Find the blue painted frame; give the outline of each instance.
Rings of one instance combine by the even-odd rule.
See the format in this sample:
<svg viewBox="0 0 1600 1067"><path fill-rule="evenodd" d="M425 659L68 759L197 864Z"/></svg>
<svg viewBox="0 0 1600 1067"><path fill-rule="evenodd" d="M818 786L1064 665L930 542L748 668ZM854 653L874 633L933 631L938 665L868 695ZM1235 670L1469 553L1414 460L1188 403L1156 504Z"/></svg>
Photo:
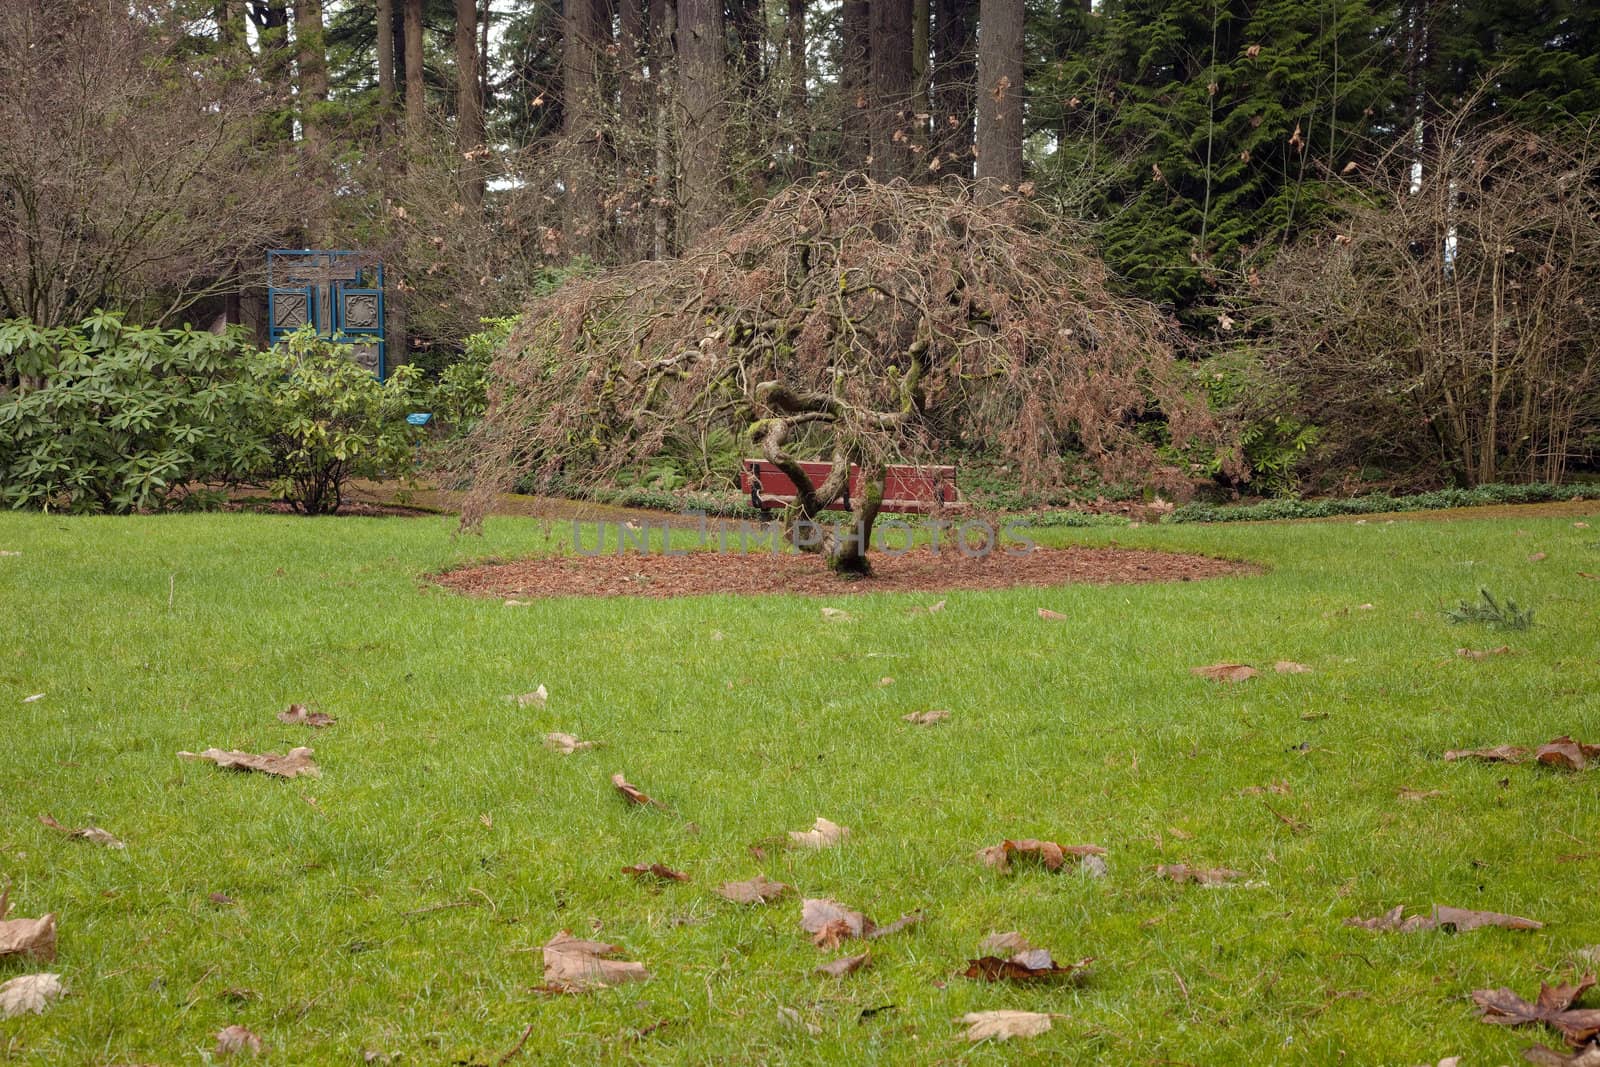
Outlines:
<svg viewBox="0 0 1600 1067"><path fill-rule="evenodd" d="M384 326L386 315L384 268L382 262L356 250L299 249L272 249L268 251L268 339L273 345L285 340L297 329L277 326L276 306L279 295L303 296L306 300L307 320L324 340L347 344L375 344L377 352L376 377L381 381L387 377L387 348ZM326 293L331 306L324 309L322 287L315 284L278 283L278 277L290 270L290 261L300 261L312 256L326 256L330 265L343 257L357 258L358 277L353 280L329 280ZM373 327L347 327L344 321L344 297L348 295L371 295L377 298L377 325ZM328 328L323 329L324 315Z"/></svg>

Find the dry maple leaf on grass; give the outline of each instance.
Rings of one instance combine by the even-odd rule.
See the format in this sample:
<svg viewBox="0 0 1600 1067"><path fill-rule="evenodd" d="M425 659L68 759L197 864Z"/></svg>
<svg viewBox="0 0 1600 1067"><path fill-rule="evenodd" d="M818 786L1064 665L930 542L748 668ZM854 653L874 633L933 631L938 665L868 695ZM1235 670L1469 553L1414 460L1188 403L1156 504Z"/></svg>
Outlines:
<svg viewBox="0 0 1600 1067"><path fill-rule="evenodd" d="M1191 668L1190 674L1223 683L1240 682L1257 676L1258 672L1248 665L1240 664L1224 663Z"/></svg>
<svg viewBox="0 0 1600 1067"><path fill-rule="evenodd" d="M336 722L335 717L319 711L311 711L304 705L295 703L289 706L285 711L278 713L277 718L283 723L293 725L306 725L316 728L321 728L331 725Z"/></svg>
<svg viewBox="0 0 1600 1067"><path fill-rule="evenodd" d="M262 1041L257 1035L244 1026L235 1024L227 1027L218 1033L217 1038L216 1051L218 1055L229 1056L246 1051L253 1056L259 1056L263 1050Z"/></svg>
<svg viewBox="0 0 1600 1067"><path fill-rule="evenodd" d="M1492 656L1508 654L1512 651L1509 645L1504 645L1485 650L1475 650L1463 647L1454 651L1457 657L1473 660L1484 660Z"/></svg>
<svg viewBox="0 0 1600 1067"><path fill-rule="evenodd" d="M1543 1045L1535 1045L1523 1051L1524 1060L1542 1067L1600 1067L1600 1044L1591 1043L1570 1054L1549 1048Z"/></svg>
<svg viewBox="0 0 1600 1067"><path fill-rule="evenodd" d="M1563 735L1547 743L1535 751L1534 757L1539 763L1574 771L1582 771L1593 765L1595 761L1600 760L1600 745L1596 745L1575 741L1569 736Z"/></svg>
<svg viewBox="0 0 1600 1067"><path fill-rule="evenodd" d="M1056 964L1048 950L1032 946L1016 930L989 935L979 947L980 958L969 960L962 977L987 981L1040 981L1063 977L1080 970L1092 962L1092 958L1086 958L1065 966ZM997 953L1010 953L1003 957Z"/></svg>
<svg viewBox="0 0 1600 1067"><path fill-rule="evenodd" d="M9 885L4 890L0 890L0 958L14 955L49 962L55 960L57 935L56 918L53 913L36 919L5 919L10 909L9 896Z"/></svg>
<svg viewBox="0 0 1600 1067"><path fill-rule="evenodd" d="M63 995L64 991L59 975L51 973L37 973L18 976L0 984L0 1019L7 1019L24 1014L42 1014L49 1004Z"/></svg>
<svg viewBox="0 0 1600 1067"><path fill-rule="evenodd" d="M620 951L618 947L604 942L574 938L566 931L562 931L543 946L545 989L557 992L574 993L647 979L650 975L642 963L604 958Z"/></svg>
<svg viewBox="0 0 1600 1067"><path fill-rule="evenodd" d="M832 847L838 845L850 835L850 829L834 823L822 817L817 817L812 828L805 831L788 831L789 842L799 847L818 849Z"/></svg>
<svg viewBox="0 0 1600 1067"><path fill-rule="evenodd" d="M941 709L909 713L902 716L902 720L916 725L929 726L950 719L951 711Z"/></svg>
<svg viewBox="0 0 1600 1067"><path fill-rule="evenodd" d="M870 918L833 900L822 898L807 898L802 901L801 927L813 936L813 942L820 948L832 948L849 939L876 939L894 934L920 922L923 917L921 912L910 913L883 927L876 926Z"/></svg>
<svg viewBox="0 0 1600 1067"><path fill-rule="evenodd" d="M852 973L868 965L872 960L869 952L853 956L844 957L830 962L819 965L815 968L816 973L825 974L834 977L842 977Z"/></svg>
<svg viewBox="0 0 1600 1067"><path fill-rule="evenodd" d="M1477 911L1436 905L1428 915L1418 913L1404 917L1404 905L1397 905L1383 915L1365 919L1351 917L1345 920L1344 925L1377 931L1409 933L1418 931L1440 929L1449 932L1465 932L1489 926L1518 930L1537 930L1542 928L1543 923L1517 916L1485 911Z"/></svg>
<svg viewBox="0 0 1600 1067"><path fill-rule="evenodd" d="M1007 840L997 845L978 850L977 855L981 862L1003 874L1011 872L1012 856L1036 859L1051 871L1059 870L1069 857L1080 860L1087 856L1104 856L1107 850L1097 845L1085 845L1063 846L1053 842L1031 839Z"/></svg>
<svg viewBox="0 0 1600 1067"><path fill-rule="evenodd" d="M776 899L790 891L790 887L786 884L768 879L764 874L758 874L755 878L741 882L725 882L715 890L717 894L730 901L741 904L764 904Z"/></svg>
<svg viewBox="0 0 1600 1067"><path fill-rule="evenodd" d="M621 871L638 879L653 878L660 881L686 882L690 880L689 874L671 868L659 863L645 864L641 863L622 867Z"/></svg>
<svg viewBox="0 0 1600 1067"><path fill-rule="evenodd" d="M1496 747L1467 750L1448 750L1443 755L1443 759L1450 762L1469 759L1487 762L1500 762L1515 763L1520 762L1526 757L1528 750L1523 746L1501 745Z"/></svg>
<svg viewBox="0 0 1600 1067"><path fill-rule="evenodd" d="M1067 621L1069 616L1043 607L1037 609L1037 614L1040 619L1048 621Z"/></svg>
<svg viewBox="0 0 1600 1067"><path fill-rule="evenodd" d="M1312 672L1312 668L1304 664L1293 661L1281 660L1274 663L1274 671L1279 674L1303 674Z"/></svg>
<svg viewBox="0 0 1600 1067"><path fill-rule="evenodd" d="M821 615L825 620L832 621L852 621L853 617L847 612L843 610L831 607L822 607L820 610Z"/></svg>
<svg viewBox="0 0 1600 1067"><path fill-rule="evenodd" d="M598 742L580 740L575 736L567 733L554 732L545 734L544 744L546 748L564 755L569 755L582 750L588 750L598 747Z"/></svg>
<svg viewBox="0 0 1600 1067"><path fill-rule="evenodd" d="M507 696L505 700L515 703L521 707L545 708L548 697L548 692L544 684L540 684L535 690L526 693Z"/></svg>
<svg viewBox="0 0 1600 1067"><path fill-rule="evenodd" d="M125 844L108 832L91 824L77 830L63 825L47 814L39 815L40 823L73 839L84 840L115 849L125 849Z"/></svg>
<svg viewBox="0 0 1600 1067"><path fill-rule="evenodd" d="M959 1021L969 1026L964 1035L968 1041L974 1042L992 1039L1000 1042L1016 1037L1032 1037L1050 1031L1054 1014L1007 1010L966 1013Z"/></svg>
<svg viewBox="0 0 1600 1067"><path fill-rule="evenodd" d="M1243 872L1225 868L1203 869L1180 864L1162 865L1156 868L1157 875L1179 883L1192 883L1208 886L1220 886L1244 877Z"/></svg>
<svg viewBox="0 0 1600 1067"><path fill-rule="evenodd" d="M1600 1008L1574 1008L1573 1004L1596 982L1595 976L1590 974L1583 977L1574 985L1549 985L1542 982L1536 1002L1530 1003L1507 988L1474 991L1471 998L1482 1010L1482 1021L1498 1025L1515 1026L1542 1023L1559 1030L1570 1045L1580 1047L1600 1034Z"/></svg>
<svg viewBox="0 0 1600 1067"><path fill-rule="evenodd" d="M321 772L312 758L314 749L297 746L284 755L268 754L258 754L209 748L199 753L180 751L177 755L184 759L213 762L220 768L233 770L252 771L290 779L302 776L321 778Z"/></svg>
<svg viewBox="0 0 1600 1067"><path fill-rule="evenodd" d="M660 808L665 808L664 804L652 798L634 786L627 782L623 774L618 773L611 775L611 781L616 790L628 801L632 804L642 806L654 806Z"/></svg>

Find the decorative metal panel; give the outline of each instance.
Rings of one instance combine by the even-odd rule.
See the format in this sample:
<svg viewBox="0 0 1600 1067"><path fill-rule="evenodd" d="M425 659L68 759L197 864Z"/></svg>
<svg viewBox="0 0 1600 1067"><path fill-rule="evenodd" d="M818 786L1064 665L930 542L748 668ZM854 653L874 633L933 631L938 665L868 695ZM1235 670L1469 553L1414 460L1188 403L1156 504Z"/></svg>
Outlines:
<svg viewBox="0 0 1600 1067"><path fill-rule="evenodd" d="M386 377L386 346L384 336L384 286L382 262L361 251L296 249L269 251L269 339L276 344L309 324L323 339L348 345L351 359L380 378Z"/></svg>

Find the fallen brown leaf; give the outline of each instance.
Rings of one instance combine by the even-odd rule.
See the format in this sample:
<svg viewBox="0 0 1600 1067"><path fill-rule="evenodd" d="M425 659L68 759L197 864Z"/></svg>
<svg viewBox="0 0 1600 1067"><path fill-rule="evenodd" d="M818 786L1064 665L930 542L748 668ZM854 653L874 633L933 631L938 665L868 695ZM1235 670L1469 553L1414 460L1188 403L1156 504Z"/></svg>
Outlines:
<svg viewBox="0 0 1600 1067"><path fill-rule="evenodd" d="M10 909L8 887L0 892L0 958L14 955L49 962L55 960L57 935L55 914L49 914L37 919L5 919Z"/></svg>
<svg viewBox="0 0 1600 1067"><path fill-rule="evenodd" d="M915 712L902 716L903 721L922 726L932 725L949 719L951 715L950 711L941 709Z"/></svg>
<svg viewBox="0 0 1600 1067"><path fill-rule="evenodd" d="M261 1038L244 1026L235 1024L227 1027L218 1033L217 1038L216 1051L218 1055L229 1056L247 1051L251 1056L259 1056L263 1048Z"/></svg>
<svg viewBox="0 0 1600 1067"><path fill-rule="evenodd" d="M1243 872L1225 868L1203 869L1192 867L1185 864L1160 865L1156 869L1157 875L1179 883L1189 882L1209 886L1222 885L1243 877Z"/></svg>
<svg viewBox="0 0 1600 1067"><path fill-rule="evenodd" d="M597 742L580 740L572 734L554 732L545 734L544 747L562 754L572 754L577 751L593 749L599 746Z"/></svg>
<svg viewBox="0 0 1600 1067"><path fill-rule="evenodd" d="M872 923L863 913L849 909L835 901L823 898L808 898L802 901L801 925L803 930L813 935L813 942L820 948L832 948L850 938L865 938L872 928Z"/></svg>
<svg viewBox="0 0 1600 1067"><path fill-rule="evenodd" d="M836 846L848 837L850 833L848 828L834 823L819 816L810 830L802 831L788 831L788 837L792 843L800 847L818 849Z"/></svg>
<svg viewBox="0 0 1600 1067"><path fill-rule="evenodd" d="M1037 609L1037 614L1040 619L1051 621L1067 621L1069 616L1043 607Z"/></svg>
<svg viewBox="0 0 1600 1067"><path fill-rule="evenodd" d="M659 863L641 864L621 867L622 873L628 874L640 879L651 877L663 881L687 882L691 879L686 873L675 870Z"/></svg>
<svg viewBox="0 0 1600 1067"><path fill-rule="evenodd" d="M1274 665L1274 672L1281 674L1298 674L1311 673L1313 669L1304 664L1292 661L1277 661Z"/></svg>
<svg viewBox="0 0 1600 1067"><path fill-rule="evenodd" d="M42 1014L50 1003L65 994L59 975L51 973L36 973L18 976L0 984L0 1021L24 1014Z"/></svg>
<svg viewBox="0 0 1600 1067"><path fill-rule="evenodd" d="M220 768L233 770L252 771L287 778L305 776L321 778L320 770L312 759L313 749L306 747L295 747L285 755L267 754L258 755L239 751L225 751L211 747L197 754L181 750L177 755L181 758L213 762Z"/></svg>
<svg viewBox="0 0 1600 1067"><path fill-rule="evenodd" d="M1600 1044L1589 1044L1572 1054L1555 1050L1542 1045L1535 1045L1523 1051L1524 1060L1542 1067L1600 1067Z"/></svg>
<svg viewBox="0 0 1600 1067"><path fill-rule="evenodd" d="M848 621L852 621L853 617L847 612L843 610L831 607L821 607L820 612L824 620L843 622Z"/></svg>
<svg viewBox="0 0 1600 1067"><path fill-rule="evenodd" d="M1048 1032L1052 1027L1053 1014L1008 1010L996 1010L967 1013L959 1020L968 1026L965 1036L967 1040L974 1042L991 1039L1003 1041L1016 1037L1032 1037Z"/></svg>
<svg viewBox="0 0 1600 1067"><path fill-rule="evenodd" d="M335 717L322 712L310 712L304 704L291 704L286 711L278 713L277 718L285 724L298 725L307 725L317 728L321 728L331 725L336 721Z"/></svg>
<svg viewBox="0 0 1600 1067"><path fill-rule="evenodd" d="M1064 966L1056 964L1048 950L1040 948L1027 948L1007 958L989 955L968 961L968 967L961 975L967 978L988 981L1039 981L1055 979L1069 975L1093 962L1091 957Z"/></svg>
<svg viewBox="0 0 1600 1067"><path fill-rule="evenodd" d="M877 687L882 688L886 688L895 684L895 679L889 676L885 676L880 678L877 683Z"/></svg>
<svg viewBox="0 0 1600 1067"><path fill-rule="evenodd" d="M611 782L619 793L633 805L665 807L662 803L650 797L626 781L624 775L620 773L611 775Z"/></svg>
<svg viewBox="0 0 1600 1067"><path fill-rule="evenodd" d="M720 896L735 903L746 904L764 904L780 897L790 891L790 887L786 884L768 879L764 874L759 874L754 878L741 882L726 882L715 890Z"/></svg>
<svg viewBox="0 0 1600 1067"><path fill-rule="evenodd" d="M1241 790L1241 795L1259 796L1269 794L1287 796L1291 794L1291 789L1287 782L1274 782L1264 786L1251 786Z"/></svg>
<svg viewBox="0 0 1600 1067"><path fill-rule="evenodd" d="M1489 926L1518 930L1536 930L1542 928L1542 923L1521 917L1499 913L1455 908L1447 906L1435 906L1429 915L1419 913L1404 917L1404 905L1397 905L1385 914L1367 919L1347 918L1343 925L1383 932L1399 932L1404 933L1440 929L1450 932L1465 932Z"/></svg>
<svg viewBox="0 0 1600 1067"><path fill-rule="evenodd" d="M1029 951L1034 947L1016 930L989 934L979 946L980 953L989 954L1009 953L1013 954Z"/></svg>
<svg viewBox="0 0 1600 1067"><path fill-rule="evenodd" d="M647 968L642 963L603 958L619 951L619 947L604 942L573 938L568 931L562 931L542 947L546 988L556 992L575 993L649 978Z"/></svg>
<svg viewBox="0 0 1600 1067"><path fill-rule="evenodd" d="M1573 771L1581 771L1587 769L1595 761L1600 759L1600 746L1575 741L1569 736L1563 735L1547 743L1535 751L1534 757L1539 763Z"/></svg>
<svg viewBox="0 0 1600 1067"><path fill-rule="evenodd" d="M815 972L836 977L841 977L853 973L871 962L871 953L863 953L859 955L846 957L820 965L815 968Z"/></svg>
<svg viewBox="0 0 1600 1067"><path fill-rule="evenodd" d="M1559 1030L1570 1044L1577 1048L1600 1033L1600 1009L1575 1009L1571 1006L1596 982L1595 976L1590 974L1581 978L1577 984L1551 986L1542 982L1536 1002L1530 1003L1507 988L1473 991L1472 998L1482 1010L1482 1021L1499 1025L1514 1026L1543 1023Z"/></svg>
<svg viewBox="0 0 1600 1067"><path fill-rule="evenodd" d="M235 900L227 894L222 892L212 892L208 894L208 900L219 905L228 906L235 904Z"/></svg>
<svg viewBox="0 0 1600 1067"><path fill-rule="evenodd" d="M1223 683L1240 682L1256 676L1258 672L1250 666L1241 664L1217 664L1191 668L1190 674Z"/></svg>
<svg viewBox="0 0 1600 1067"><path fill-rule="evenodd" d="M921 911L916 911L902 916L898 919L886 925L879 927L873 927L867 934L868 938L874 940L893 935L920 923L925 917Z"/></svg>
<svg viewBox="0 0 1600 1067"><path fill-rule="evenodd" d="M548 695L546 685L541 684L533 691L506 698L522 707L529 707L542 708L546 706Z"/></svg>
<svg viewBox="0 0 1600 1067"><path fill-rule="evenodd" d="M1531 554L1527 557L1529 562L1541 562L1547 558L1547 554L1544 552L1536 552Z"/></svg>
<svg viewBox="0 0 1600 1067"><path fill-rule="evenodd" d="M1491 748L1468 750L1449 750L1444 753L1443 760L1448 761L1470 759L1488 762L1505 762L1512 763L1521 762L1526 756L1528 751L1525 747L1510 745L1501 745Z"/></svg>
<svg viewBox="0 0 1600 1067"><path fill-rule="evenodd" d="M1483 660L1493 656L1511 653L1510 645L1503 645L1495 648L1484 650L1475 650L1467 648L1458 648L1455 653L1458 657L1474 660Z"/></svg>
<svg viewBox="0 0 1600 1067"><path fill-rule="evenodd" d="M71 838L83 840L115 849L124 849L125 845L110 833L92 825L77 829L72 829L61 824L48 814L38 816L42 824Z"/></svg>
<svg viewBox="0 0 1600 1067"><path fill-rule="evenodd" d="M1034 839L1008 840L978 851L977 856L986 865L994 868L1001 873L1010 873L1012 856L1035 857L1050 871L1059 870L1069 856L1078 860L1090 855L1101 856L1106 855L1106 849L1096 845L1063 846L1056 843Z"/></svg>
<svg viewBox="0 0 1600 1067"><path fill-rule="evenodd" d="M1420 790L1408 788L1402 788L1398 793L1399 799L1410 801L1418 801L1446 796L1442 790Z"/></svg>

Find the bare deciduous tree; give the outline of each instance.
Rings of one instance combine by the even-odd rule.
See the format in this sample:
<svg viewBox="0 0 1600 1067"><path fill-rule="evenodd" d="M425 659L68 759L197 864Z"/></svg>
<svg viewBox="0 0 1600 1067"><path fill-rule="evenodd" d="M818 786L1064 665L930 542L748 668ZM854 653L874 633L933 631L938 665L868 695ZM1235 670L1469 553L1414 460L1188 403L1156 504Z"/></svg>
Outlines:
<svg viewBox="0 0 1600 1067"><path fill-rule="evenodd" d="M1468 128L1466 111L1444 119L1415 179L1410 152L1400 150L1335 230L1281 254L1249 296L1268 328L1269 370L1294 390L1302 416L1326 426L1338 460L1446 470L1468 484L1510 480L1560 481L1571 461L1593 456L1600 433L1600 160L1593 135L1556 143L1509 126Z"/></svg>
<svg viewBox="0 0 1600 1067"><path fill-rule="evenodd" d="M201 52L176 18L139 13L107 0L20 0L0 6L0 62L7 84L0 97L0 317L20 316L46 326L79 322L98 306L134 307L147 323L166 323L211 294L236 289L264 271L262 251L293 231L316 192L294 182L295 151L264 135L288 102L248 76L229 69L228 56Z"/></svg>

